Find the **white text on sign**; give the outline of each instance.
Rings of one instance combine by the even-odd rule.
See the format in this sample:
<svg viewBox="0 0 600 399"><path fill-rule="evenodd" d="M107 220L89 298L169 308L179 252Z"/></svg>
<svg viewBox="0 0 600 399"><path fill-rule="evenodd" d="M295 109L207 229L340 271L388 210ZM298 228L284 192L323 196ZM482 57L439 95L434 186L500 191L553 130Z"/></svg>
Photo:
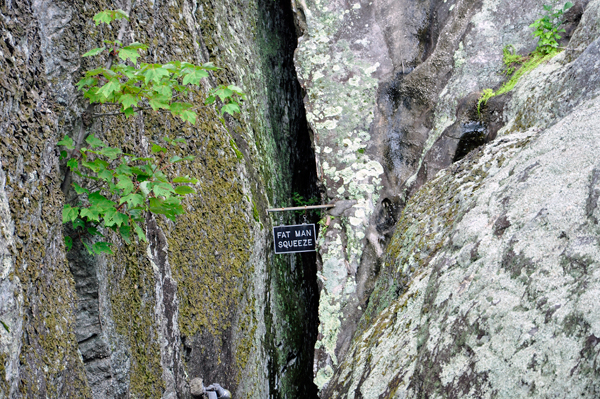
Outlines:
<svg viewBox="0 0 600 399"><path fill-rule="evenodd" d="M273 232L275 249L275 253L285 253L308 252L316 251L316 241L315 224L302 224L304 225L280 226L273 227Z"/></svg>

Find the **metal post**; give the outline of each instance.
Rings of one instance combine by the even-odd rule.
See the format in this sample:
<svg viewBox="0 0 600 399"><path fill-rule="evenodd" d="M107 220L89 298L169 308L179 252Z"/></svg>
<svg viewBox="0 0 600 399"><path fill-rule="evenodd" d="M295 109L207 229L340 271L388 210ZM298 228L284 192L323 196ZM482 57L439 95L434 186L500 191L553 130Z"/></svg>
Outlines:
<svg viewBox="0 0 600 399"><path fill-rule="evenodd" d="M270 213L273 212L280 212L291 211L304 210L317 209L332 208L336 206L333 204L328 204L327 205L323 205L301 206L295 207L279 208L275 208L267 209L266 211Z"/></svg>

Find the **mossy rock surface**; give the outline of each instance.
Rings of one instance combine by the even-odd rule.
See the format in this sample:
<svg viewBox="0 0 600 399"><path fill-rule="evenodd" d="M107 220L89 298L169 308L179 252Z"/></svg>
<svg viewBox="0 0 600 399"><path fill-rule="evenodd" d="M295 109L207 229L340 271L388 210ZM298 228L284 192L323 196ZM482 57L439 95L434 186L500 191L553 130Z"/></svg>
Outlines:
<svg viewBox="0 0 600 399"><path fill-rule="evenodd" d="M270 220L264 209L277 205L290 205L294 190L308 198L314 184L314 174L300 177L293 174L312 158L301 97L291 58L296 41L290 8L271 1L207 1L194 2L134 2L126 38L151 45L145 61L160 63L175 59L199 63L211 61L224 69L214 73L193 101L203 103L203 91L219 83L233 83L243 88L248 96L241 115L221 119L213 107L203 107L195 127L163 114L146 113L127 120L122 117L98 117L89 128L112 145L137 152L165 136L187 138L184 151L196 158L182 173L198 177L197 196L185 201L186 213L174 223L160 217L148 218L145 229L151 244L127 245L108 232L116 254L91 258L78 246L67 256L63 245L62 204L75 200L72 192L65 197L59 190L66 166L59 161L56 143L65 134L72 136L79 132L86 103L74 87L83 72L93 66L93 60L79 56L114 35L112 28L93 26L92 17L99 10L116 7L112 2L79 3L49 2L1 4L0 79L2 112L0 138L2 219L0 224L8 244L0 248L4 260L0 282L0 298L15 298L0 305L0 318L10 326L10 333L0 328L0 397L97 398L130 397L134 398L187 397L189 379L197 377L224 385L238 397L306 397L310 386L311 357L316 321L312 319L315 290L307 281L314 259L271 256Z"/></svg>

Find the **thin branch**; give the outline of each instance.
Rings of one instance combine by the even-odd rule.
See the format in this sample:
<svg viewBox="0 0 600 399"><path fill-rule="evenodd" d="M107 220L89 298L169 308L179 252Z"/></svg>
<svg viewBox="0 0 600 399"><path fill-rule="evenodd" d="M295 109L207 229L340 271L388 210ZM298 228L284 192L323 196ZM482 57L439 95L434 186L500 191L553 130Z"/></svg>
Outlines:
<svg viewBox="0 0 600 399"><path fill-rule="evenodd" d="M114 116L124 115L123 113L119 111L120 112L118 112L96 113L92 115L93 117ZM140 107L142 108L137 108L133 111L135 112L153 109L150 107ZM170 111L168 110L159 109L154 112L165 113L170 113Z"/></svg>

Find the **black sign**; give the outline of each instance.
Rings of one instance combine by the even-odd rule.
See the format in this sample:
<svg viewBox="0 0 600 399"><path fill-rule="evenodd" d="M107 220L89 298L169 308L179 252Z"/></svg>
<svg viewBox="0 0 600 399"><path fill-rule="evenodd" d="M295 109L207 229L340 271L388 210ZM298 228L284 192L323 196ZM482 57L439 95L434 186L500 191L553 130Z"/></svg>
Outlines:
<svg viewBox="0 0 600 399"><path fill-rule="evenodd" d="M274 244L276 254L288 253L309 252L316 251L316 241L315 224L303 224L301 225L279 226L273 228Z"/></svg>

